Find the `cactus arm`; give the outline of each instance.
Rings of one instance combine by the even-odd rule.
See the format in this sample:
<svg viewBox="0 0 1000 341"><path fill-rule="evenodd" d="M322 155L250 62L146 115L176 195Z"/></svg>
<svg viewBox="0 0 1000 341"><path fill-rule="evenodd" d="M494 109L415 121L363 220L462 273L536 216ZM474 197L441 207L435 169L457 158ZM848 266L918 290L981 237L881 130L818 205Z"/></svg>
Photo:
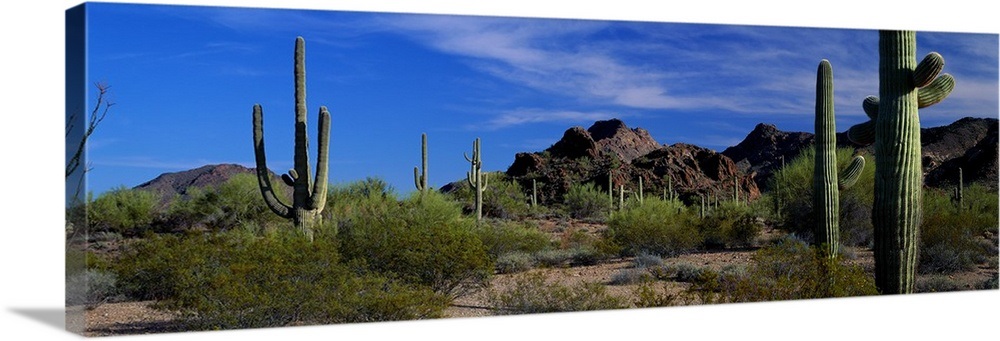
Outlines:
<svg viewBox="0 0 1000 341"><path fill-rule="evenodd" d="M419 168L415 166L413 169L414 171L414 183L417 190L421 191L425 188L422 187L421 178L419 174Z"/></svg>
<svg viewBox="0 0 1000 341"><path fill-rule="evenodd" d="M840 190L848 189L854 185L860 177L860 175L865 165L865 160L863 156L859 155L854 157L848 167L844 171L841 176L838 186Z"/></svg>
<svg viewBox="0 0 1000 341"><path fill-rule="evenodd" d="M924 87L931 83L939 73L943 70L944 64L944 59L938 52L931 52L915 67L913 79L915 87L920 88Z"/></svg>
<svg viewBox="0 0 1000 341"><path fill-rule="evenodd" d="M949 95L954 88L955 84L954 78L949 74L943 74L928 85L918 90L918 108L924 108L939 103Z"/></svg>
<svg viewBox="0 0 1000 341"><path fill-rule="evenodd" d="M866 114L871 120L875 120L877 118L878 114L879 98L876 96L867 96L863 101L862 105L863 109Z"/></svg>
<svg viewBox="0 0 1000 341"><path fill-rule="evenodd" d="M261 105L257 104L253 108L253 135L257 177L259 186L264 200L267 206L277 215L284 218L292 218L291 207L281 202L275 194L270 179L270 175L266 163L265 148L263 130L263 117Z"/></svg>
<svg viewBox="0 0 1000 341"><path fill-rule="evenodd" d="M289 186L294 186L295 178L296 180L297 176L294 170L294 169L288 171L288 173L284 174L281 175L281 178L284 183Z"/></svg>
<svg viewBox="0 0 1000 341"><path fill-rule="evenodd" d="M327 196L328 180L328 156L329 150L330 120L330 113L324 105L320 107L318 126L319 124L316 171L316 178L313 185L310 208L321 211L325 208Z"/></svg>

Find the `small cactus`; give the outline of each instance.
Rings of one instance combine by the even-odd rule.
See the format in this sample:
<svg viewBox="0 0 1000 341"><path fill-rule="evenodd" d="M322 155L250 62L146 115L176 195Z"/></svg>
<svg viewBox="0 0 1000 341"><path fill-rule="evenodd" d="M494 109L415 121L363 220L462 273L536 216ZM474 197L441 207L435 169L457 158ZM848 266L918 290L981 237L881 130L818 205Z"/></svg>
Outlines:
<svg viewBox="0 0 1000 341"><path fill-rule="evenodd" d="M962 168L958 168L958 182L954 191L952 199L956 206L959 212L964 209L964 187L963 172Z"/></svg>

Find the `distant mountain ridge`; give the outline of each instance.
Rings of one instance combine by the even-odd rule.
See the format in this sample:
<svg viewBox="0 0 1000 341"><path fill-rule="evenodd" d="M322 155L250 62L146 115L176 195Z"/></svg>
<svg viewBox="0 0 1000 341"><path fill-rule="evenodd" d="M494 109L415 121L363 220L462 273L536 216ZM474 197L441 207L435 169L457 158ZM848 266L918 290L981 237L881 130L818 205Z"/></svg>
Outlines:
<svg viewBox="0 0 1000 341"><path fill-rule="evenodd" d="M998 119L965 117L945 126L921 128L921 139L925 182L928 186L937 187L957 181L957 168L962 167L965 182L997 183ZM805 132L784 132L769 124L762 124L757 125L740 143L725 150L721 153L735 160L740 169L745 172L756 172L755 180L760 187L766 188L772 173L780 167L780 157L784 155L786 162L798 155L800 151L814 143L814 134ZM844 132L836 134L838 147L851 147L874 155L874 146L859 146L851 143Z"/></svg>
<svg viewBox="0 0 1000 341"><path fill-rule="evenodd" d="M702 195L729 198L737 185L743 197L757 198L772 174L780 165L782 156L788 162L813 143L814 134L805 132L785 132L770 124L759 124L738 144L719 152L691 144L677 143L669 146L660 144L644 128L630 128L618 118L596 122L587 129L578 126L567 129L562 138L544 151L517 153L505 173L516 180L525 188L531 188L531 180L539 182L539 200L545 203L559 202L572 184L591 183L603 191L607 190L609 177L615 187L624 186L627 191L636 191L639 176L643 178L645 192L650 196L659 196L670 186L681 198L692 202ZM921 129L925 178L927 186L938 187L953 184L957 179L958 168L962 168L965 181L998 184L998 119L966 117L944 126ZM255 169L235 164L218 164L204 166L185 171L166 173L133 188L156 191L164 200L186 195L190 187L215 186L240 173L255 174ZM852 145L841 132L838 136L838 145L864 150L872 154L872 148ZM453 188L454 184L441 187L442 192ZM272 179L279 180L271 171Z"/></svg>

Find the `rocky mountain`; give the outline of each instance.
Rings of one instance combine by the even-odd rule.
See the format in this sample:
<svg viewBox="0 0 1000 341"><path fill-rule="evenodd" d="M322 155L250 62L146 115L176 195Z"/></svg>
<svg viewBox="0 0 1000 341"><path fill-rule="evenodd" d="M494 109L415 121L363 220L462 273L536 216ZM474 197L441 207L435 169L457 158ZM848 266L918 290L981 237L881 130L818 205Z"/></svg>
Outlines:
<svg viewBox="0 0 1000 341"><path fill-rule="evenodd" d="M134 189L150 190L156 192L161 198L161 202L169 201L177 195L186 195L189 188L195 187L212 186L219 185L235 175L244 173L249 174L256 174L256 169L234 164L218 164L214 165L207 165L197 168L185 171L166 173L162 174L151 180L134 187ZM276 178L273 173L271 178Z"/></svg>
<svg viewBox="0 0 1000 341"><path fill-rule="evenodd" d="M921 136L924 172L927 185L936 187L957 181L958 167L963 168L965 182L978 182L997 183L997 153L998 141L997 136L998 120L993 118L976 118L966 117L946 126L921 128ZM761 123L738 144L726 149L721 153L736 161L738 168L744 172L756 173L755 183L765 189L772 173L780 167L781 157L788 161L795 157L804 148L811 146L814 141L814 134L805 132L786 132L778 130L775 126ZM874 155L874 146L860 146L852 144L847 138L845 133L838 133L838 146L855 148Z"/></svg>
<svg viewBox="0 0 1000 341"><path fill-rule="evenodd" d="M669 187L681 198L690 201L701 194L731 196L737 184L743 194L755 198L761 194L751 175L739 170L730 158L709 149L687 144L662 145L655 141L646 130L640 128L630 129L619 119L594 122L590 128L572 127L566 131L561 139L544 151L531 153L526 152L518 153L506 174L520 182L522 186L530 187L532 179L540 183L539 200L545 203L559 202L572 185L582 183L592 184L602 191L608 191L609 184L615 188L623 185L629 193L638 191L639 178L643 178L643 191L652 196L660 196Z"/></svg>

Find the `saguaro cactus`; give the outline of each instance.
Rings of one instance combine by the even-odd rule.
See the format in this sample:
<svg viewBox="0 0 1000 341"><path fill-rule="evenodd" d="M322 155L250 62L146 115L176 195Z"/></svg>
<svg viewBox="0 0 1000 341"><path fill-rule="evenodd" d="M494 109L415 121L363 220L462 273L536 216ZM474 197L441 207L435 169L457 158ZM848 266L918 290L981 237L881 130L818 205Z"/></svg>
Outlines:
<svg viewBox="0 0 1000 341"><path fill-rule="evenodd" d="M537 206L537 184L536 179L532 179L532 189L531 204L532 208Z"/></svg>
<svg viewBox="0 0 1000 341"><path fill-rule="evenodd" d="M253 108L253 137L257 176L262 195L268 207L276 214L284 218L292 220L293 224L307 235L312 240L313 229L321 220L321 215L326 203L328 168L328 151L330 124L330 114L325 106L320 106L319 115L318 150L315 182L310 175L308 149L305 76L304 47L304 38L298 37L295 44L294 60L295 96L295 123L294 168L281 177L285 183L293 187L293 197L291 206L284 203L274 193L266 163L263 129L263 116L261 104L255 104Z"/></svg>
<svg viewBox="0 0 1000 341"><path fill-rule="evenodd" d="M958 182L954 191L953 198L952 198L959 212L964 209L964 190L963 171L961 167L958 170Z"/></svg>
<svg viewBox="0 0 1000 341"><path fill-rule="evenodd" d="M867 97L862 105L870 121L853 126L849 132L850 140L860 144L874 144L876 160L875 167L874 200L872 215L874 234L875 283L882 294L912 293L914 289L920 226L922 218L922 188L923 182L918 109L938 103L946 97L954 87L954 78L946 73L938 76L945 63L940 54L932 52L918 64L915 57L916 47L916 33L912 31L879 31L879 97Z"/></svg>
<svg viewBox="0 0 1000 341"><path fill-rule="evenodd" d="M827 257L832 257L839 253L840 244L839 229L839 190L853 185L857 180L864 166L864 157L856 156L845 172L843 179L838 180L836 152L836 134L833 93L834 93L832 67L828 60L823 59L820 63L817 72L815 119L815 161L813 185L813 205L816 219L815 236L815 243Z"/></svg>
<svg viewBox="0 0 1000 341"><path fill-rule="evenodd" d="M483 192L488 184L488 174L481 171L482 167L481 154L481 142L479 138L476 138L473 144L473 151L471 159L468 155L463 154L466 160L471 164L469 173L467 171L467 181L474 191L475 201L475 213L478 221L482 219L482 212Z"/></svg>
<svg viewBox="0 0 1000 341"><path fill-rule="evenodd" d="M426 194L429 188L428 183L427 170L428 166L427 155L428 155L427 148L427 134L423 132L421 140L421 149L422 153L421 160L422 158L421 168L414 167L414 180L416 189L420 191L422 195Z"/></svg>
<svg viewBox="0 0 1000 341"><path fill-rule="evenodd" d="M638 180L638 201L640 205L642 205L644 201L643 186L643 179L641 175Z"/></svg>

